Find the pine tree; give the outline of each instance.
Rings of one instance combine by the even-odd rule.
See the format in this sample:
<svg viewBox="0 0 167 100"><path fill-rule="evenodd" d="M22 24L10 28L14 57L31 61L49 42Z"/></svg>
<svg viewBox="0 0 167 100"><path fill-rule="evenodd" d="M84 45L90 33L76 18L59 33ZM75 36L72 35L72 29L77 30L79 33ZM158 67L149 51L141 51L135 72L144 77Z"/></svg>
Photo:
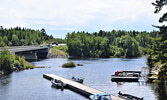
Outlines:
<svg viewBox="0 0 167 100"><path fill-rule="evenodd" d="M163 81L167 80L167 61L166 63L167 59L167 26L163 25L164 26L158 26L152 25L155 27L160 29L159 38L156 40L158 45L156 45L156 46L152 51L154 55L154 57L152 57L152 59L153 61L156 60L154 61L159 62L163 65L162 66L160 69L159 76L159 80ZM163 7L167 5L167 0L156 0L156 2L155 3L151 3L155 6L155 12L153 13L157 13L156 14L160 12L161 11ZM162 23L166 21L167 21L167 12L166 12L162 15L163 16L159 18L159 22ZM149 65L151 60L151 58L150 60L151 56L150 58L149 56Z"/></svg>

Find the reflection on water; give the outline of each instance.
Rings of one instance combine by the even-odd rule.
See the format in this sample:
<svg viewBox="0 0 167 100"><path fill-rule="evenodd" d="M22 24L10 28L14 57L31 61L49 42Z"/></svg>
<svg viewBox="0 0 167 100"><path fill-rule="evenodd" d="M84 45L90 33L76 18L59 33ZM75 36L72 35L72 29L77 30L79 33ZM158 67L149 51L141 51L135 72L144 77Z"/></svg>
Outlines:
<svg viewBox="0 0 167 100"><path fill-rule="evenodd" d="M11 82L10 75L7 75L0 77L1 82L0 80L0 86L6 86Z"/></svg>
<svg viewBox="0 0 167 100"><path fill-rule="evenodd" d="M46 73L50 73L58 75L68 79L71 79L72 76L85 78L84 83L85 85L116 95L120 91L140 97L144 97L145 100L156 100L159 96L161 94L157 94L154 89L155 85L150 83L146 85L139 85L139 83L135 83L131 82L132 83L123 82L121 83L111 82L111 75L115 73L118 70L141 70L141 67L146 66L146 57L143 57L134 59L118 58L108 58L86 59L74 59L73 61L77 63L85 65L73 68L66 68L58 67L72 59L62 58L55 58L47 59L40 61L32 62L34 65L39 66L43 66L50 67L52 68L47 68L28 70L17 72L12 73L11 75L0 78L0 100L13 100L88 100L88 98L86 98L74 92L67 89L64 89L62 92L60 89L56 89L51 87L51 82L43 78L43 74ZM163 90L162 93L164 92Z"/></svg>
<svg viewBox="0 0 167 100"><path fill-rule="evenodd" d="M126 83L124 82L116 82L118 87Z"/></svg>

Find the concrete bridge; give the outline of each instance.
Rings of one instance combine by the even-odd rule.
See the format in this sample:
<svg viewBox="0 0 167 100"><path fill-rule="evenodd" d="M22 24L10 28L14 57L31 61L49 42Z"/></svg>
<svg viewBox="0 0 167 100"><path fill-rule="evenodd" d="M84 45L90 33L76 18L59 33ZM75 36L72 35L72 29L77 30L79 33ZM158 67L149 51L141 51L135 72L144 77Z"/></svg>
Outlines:
<svg viewBox="0 0 167 100"><path fill-rule="evenodd" d="M20 57L24 56L26 60L31 61L37 60L40 59L46 58L49 51L50 47L44 46L40 47L42 46L14 46L12 47L7 47L9 51L16 55L20 56ZM0 47L0 51L1 51L5 48L2 47Z"/></svg>

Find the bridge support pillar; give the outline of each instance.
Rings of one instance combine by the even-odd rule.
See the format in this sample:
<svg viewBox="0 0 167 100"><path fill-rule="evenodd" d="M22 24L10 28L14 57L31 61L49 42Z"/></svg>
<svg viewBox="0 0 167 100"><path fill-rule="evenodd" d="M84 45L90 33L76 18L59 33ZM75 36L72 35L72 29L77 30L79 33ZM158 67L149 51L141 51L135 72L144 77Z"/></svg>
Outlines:
<svg viewBox="0 0 167 100"><path fill-rule="evenodd" d="M17 55L21 57L24 56L25 58L25 60L30 61L35 61L41 59L47 58L48 53L50 48L49 47L41 48L43 47L37 48L32 47L34 48L30 49L32 48L27 48L27 50L25 49L26 50L21 50L19 47L17 52L17 48L15 52L12 52L16 54L14 55Z"/></svg>
<svg viewBox="0 0 167 100"><path fill-rule="evenodd" d="M34 61L38 60L37 53L36 51L31 51L27 52L20 52L14 53L17 55L21 57L23 57L24 55L25 59L25 60L30 61Z"/></svg>
<svg viewBox="0 0 167 100"><path fill-rule="evenodd" d="M48 52L49 52L49 48L45 49L42 49L37 51L37 55L38 59L42 59L47 58Z"/></svg>

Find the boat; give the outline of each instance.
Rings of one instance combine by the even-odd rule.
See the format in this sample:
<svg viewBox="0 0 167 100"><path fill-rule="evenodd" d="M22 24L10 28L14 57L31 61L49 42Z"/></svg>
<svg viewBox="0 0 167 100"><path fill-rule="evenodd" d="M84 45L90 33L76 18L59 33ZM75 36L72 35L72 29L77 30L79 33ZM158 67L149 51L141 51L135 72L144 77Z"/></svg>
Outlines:
<svg viewBox="0 0 167 100"><path fill-rule="evenodd" d="M65 86L66 88L66 84L61 81L62 80L57 80L53 79L52 81L51 79L52 86L58 88L62 88L62 90Z"/></svg>
<svg viewBox="0 0 167 100"><path fill-rule="evenodd" d="M127 77L140 77L141 75L141 71L117 71L117 73L116 71L114 76Z"/></svg>
<svg viewBox="0 0 167 100"><path fill-rule="evenodd" d="M111 75L111 81L116 82L138 82L139 78L140 80L141 75L141 71L116 71L114 75Z"/></svg>
<svg viewBox="0 0 167 100"><path fill-rule="evenodd" d="M125 94L121 93L121 91L118 92L119 95L118 96L124 99L129 100L143 100L143 98L139 98L139 97L128 94Z"/></svg>
<svg viewBox="0 0 167 100"><path fill-rule="evenodd" d="M79 77L81 78L72 77L73 82L74 81L82 84L84 80L84 78Z"/></svg>
<svg viewBox="0 0 167 100"><path fill-rule="evenodd" d="M112 100L111 95L107 93L98 93L100 94L92 95L89 96L90 100Z"/></svg>

